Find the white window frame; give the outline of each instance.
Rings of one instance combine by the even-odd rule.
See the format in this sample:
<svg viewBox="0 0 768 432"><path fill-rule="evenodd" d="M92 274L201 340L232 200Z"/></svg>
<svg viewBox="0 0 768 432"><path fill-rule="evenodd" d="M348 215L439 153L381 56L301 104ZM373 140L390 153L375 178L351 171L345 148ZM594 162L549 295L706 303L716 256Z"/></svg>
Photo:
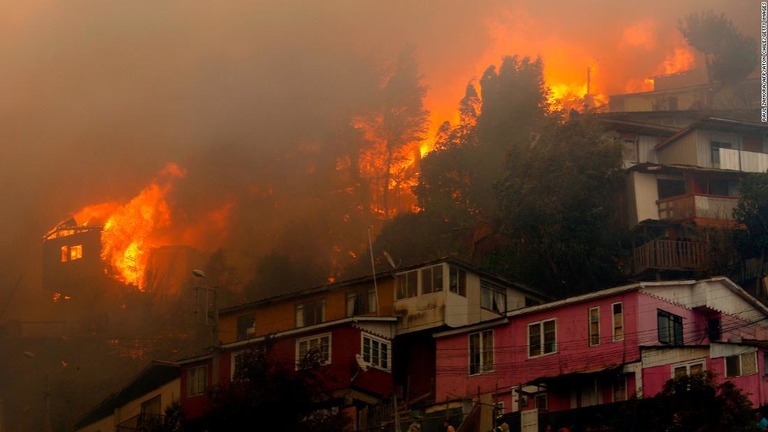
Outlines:
<svg viewBox="0 0 768 432"><path fill-rule="evenodd" d="M757 374L759 369L757 361L756 351L751 351L724 357L724 369L726 378L734 378L736 377L753 375ZM736 374L732 374L728 366L728 359L734 357L738 358L738 371L736 371ZM743 360L745 356L751 356L753 360L754 370L746 372L744 370L744 362Z"/></svg>
<svg viewBox="0 0 768 432"><path fill-rule="evenodd" d="M468 348L468 372L470 376L493 372L495 368L494 348L495 340L494 330L490 329L468 334L467 338ZM477 339L477 346L478 362L476 365L473 360L473 338Z"/></svg>
<svg viewBox="0 0 768 432"><path fill-rule="evenodd" d="M467 282L467 272L459 267L453 266L449 266L449 273L448 284L450 292L461 296L466 298Z"/></svg>
<svg viewBox="0 0 768 432"><path fill-rule="evenodd" d="M612 340L615 342L624 340L624 313L623 302L616 302L611 305L612 325ZM620 313L616 314L616 306L619 306L621 309ZM617 329L621 330L619 335L617 335ZM619 324L617 327L617 316L619 319Z"/></svg>
<svg viewBox="0 0 768 432"><path fill-rule="evenodd" d="M706 371L706 361L702 359L685 363L681 363L672 365L671 370L671 379L676 377L675 371L681 368L685 368L685 375L690 377L691 373L691 367L696 366L701 366L701 371Z"/></svg>
<svg viewBox="0 0 768 432"><path fill-rule="evenodd" d="M208 365L199 365L187 369L187 397L193 397L203 395L207 387L208 373Z"/></svg>
<svg viewBox="0 0 768 432"><path fill-rule="evenodd" d="M391 371L392 357L392 349L391 342L385 339L381 338L365 333L361 333L361 354L365 363L372 367L386 371ZM366 350L366 340L370 341L368 347ZM374 355L376 350L378 350L378 355Z"/></svg>
<svg viewBox="0 0 768 432"><path fill-rule="evenodd" d="M527 326L527 348L528 358L534 358L554 354L558 352L557 337L557 320L553 318L530 323ZM547 346L545 343L544 323L552 322L554 325L554 343L552 344L553 348L549 351L546 350ZM532 347L531 342L531 331L532 327L538 327L539 331L539 341L540 353L532 355L531 350Z"/></svg>
<svg viewBox="0 0 768 432"><path fill-rule="evenodd" d="M295 323L297 328L306 327L319 324L325 322L325 312L326 306L324 298L312 300L295 304ZM308 312L309 309L313 310L312 317L315 321L311 323L307 322ZM314 315L319 305L319 317Z"/></svg>
<svg viewBox="0 0 768 432"><path fill-rule="evenodd" d="M480 288L481 304L481 308L497 313L502 314L506 313L507 307L507 293L504 287L486 280L481 280Z"/></svg>
<svg viewBox="0 0 768 432"><path fill-rule="evenodd" d="M322 365L327 365L332 363L332 337L331 333L323 333L325 334L320 334L302 338L296 340L295 347L295 358L296 368L298 369L304 357L309 350L319 348L324 355L325 358L319 363ZM311 346L313 341L317 342L316 346ZM323 347L326 346L327 348L326 352L323 352ZM323 344L323 339L327 339L327 343ZM302 347L303 343L308 345L306 347Z"/></svg>
<svg viewBox="0 0 768 432"><path fill-rule="evenodd" d="M588 338L589 346L600 346L600 307L598 306L588 308ZM593 329L593 324L595 324L597 328ZM593 312L597 312L595 316L593 316Z"/></svg>

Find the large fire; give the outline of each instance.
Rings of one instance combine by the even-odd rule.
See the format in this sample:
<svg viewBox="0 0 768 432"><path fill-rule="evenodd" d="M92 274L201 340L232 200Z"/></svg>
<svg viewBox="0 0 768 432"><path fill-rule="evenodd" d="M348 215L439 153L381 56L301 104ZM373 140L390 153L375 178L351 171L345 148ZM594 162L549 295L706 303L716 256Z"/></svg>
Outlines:
<svg viewBox="0 0 768 432"><path fill-rule="evenodd" d="M175 164L168 164L157 177L136 196L126 203L102 203L88 206L75 213L75 220L83 226L103 224L101 257L108 265L108 272L115 278L127 284L143 289L143 279L149 251L152 247L159 246L153 238L153 234L156 230L167 226L171 223L172 215L166 196L171 189L173 180L185 176L184 171Z"/></svg>

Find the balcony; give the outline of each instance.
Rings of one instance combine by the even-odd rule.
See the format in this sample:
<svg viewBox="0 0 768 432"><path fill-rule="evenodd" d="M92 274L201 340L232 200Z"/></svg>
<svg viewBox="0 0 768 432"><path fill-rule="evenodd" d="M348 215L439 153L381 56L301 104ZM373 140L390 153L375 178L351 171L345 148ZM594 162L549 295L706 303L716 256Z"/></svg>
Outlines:
<svg viewBox="0 0 768 432"><path fill-rule="evenodd" d="M657 239L644 244L634 249L633 258L633 271L637 274L649 269L658 270L699 270L705 268L708 262L706 243L701 242L691 241L671 240Z"/></svg>
<svg viewBox="0 0 768 432"><path fill-rule="evenodd" d="M715 168L725 169L746 172L765 173L768 169L768 154L763 153L723 148L718 149L719 155L719 163L713 163Z"/></svg>
<svg viewBox="0 0 768 432"><path fill-rule="evenodd" d="M675 197L667 198L657 201L660 220L665 220L674 221L700 219L723 220L733 220L733 210L737 205L739 198L737 197L714 196L710 195L684 195Z"/></svg>
<svg viewBox="0 0 768 432"><path fill-rule="evenodd" d="M130 418L116 426L116 432L125 432L148 431L157 430L164 422L164 415L143 413Z"/></svg>

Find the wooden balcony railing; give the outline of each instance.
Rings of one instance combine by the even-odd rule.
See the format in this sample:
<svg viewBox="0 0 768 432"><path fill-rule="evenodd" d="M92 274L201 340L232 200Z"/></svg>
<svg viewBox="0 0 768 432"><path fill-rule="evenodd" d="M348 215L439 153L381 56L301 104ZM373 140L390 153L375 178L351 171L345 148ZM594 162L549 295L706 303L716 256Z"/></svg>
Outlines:
<svg viewBox="0 0 768 432"><path fill-rule="evenodd" d="M732 213L738 202L738 197L730 197L706 195L684 195L686 196L667 198L658 201L659 217L660 220L682 220L698 218L724 220L729 220L733 219Z"/></svg>
<svg viewBox="0 0 768 432"><path fill-rule="evenodd" d="M661 270L665 269L696 270L703 269L708 263L706 244L702 242L677 240L669 240L657 239L644 244L634 249L633 258L633 269L636 274L649 269L656 269Z"/></svg>

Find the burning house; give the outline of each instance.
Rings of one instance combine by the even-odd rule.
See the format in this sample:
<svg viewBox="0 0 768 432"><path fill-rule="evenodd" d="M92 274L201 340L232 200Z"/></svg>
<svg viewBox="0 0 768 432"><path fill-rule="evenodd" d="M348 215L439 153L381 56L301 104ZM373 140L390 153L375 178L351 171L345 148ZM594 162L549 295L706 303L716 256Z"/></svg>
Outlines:
<svg viewBox="0 0 768 432"><path fill-rule="evenodd" d="M102 244L101 240L102 226L92 226L78 225L73 216L59 224L43 237L43 287L58 296L77 296L87 291L89 287L103 283L105 278L105 269L101 256Z"/></svg>

